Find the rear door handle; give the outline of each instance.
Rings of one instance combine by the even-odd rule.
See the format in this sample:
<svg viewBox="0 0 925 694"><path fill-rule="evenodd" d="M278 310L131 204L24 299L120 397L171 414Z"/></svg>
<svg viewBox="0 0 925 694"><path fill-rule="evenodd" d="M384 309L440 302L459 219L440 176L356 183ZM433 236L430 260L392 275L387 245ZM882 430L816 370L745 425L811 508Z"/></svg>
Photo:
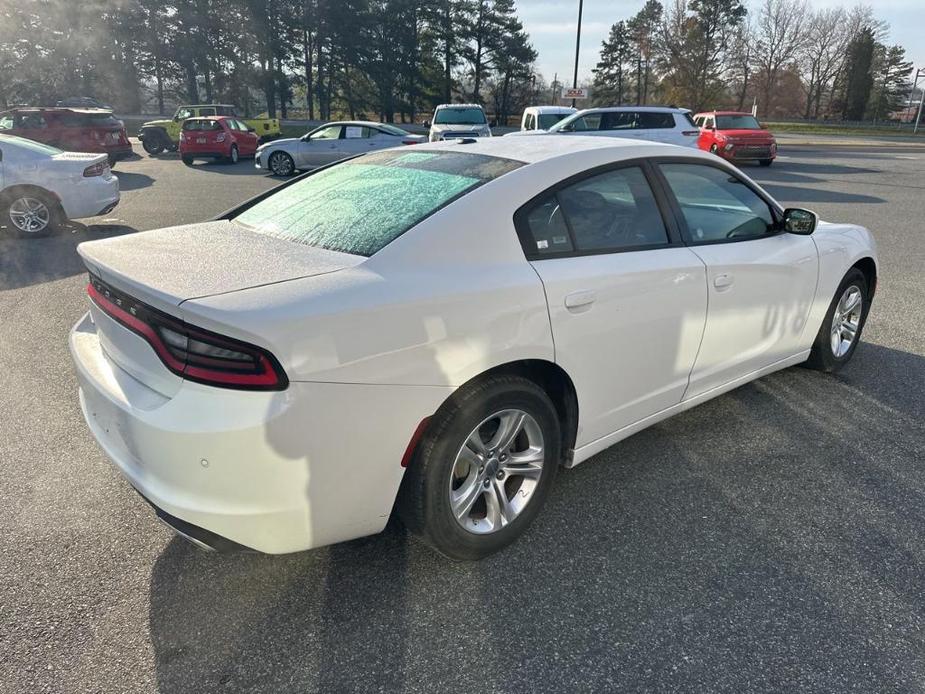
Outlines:
<svg viewBox="0 0 925 694"><path fill-rule="evenodd" d="M596 293L592 290L585 290L571 293L566 295L564 303L567 309L574 312L580 312L591 307L596 298Z"/></svg>
<svg viewBox="0 0 925 694"><path fill-rule="evenodd" d="M734 279L732 275L726 274L719 274L714 277L713 283L715 288L719 290L723 290L727 289L732 286Z"/></svg>

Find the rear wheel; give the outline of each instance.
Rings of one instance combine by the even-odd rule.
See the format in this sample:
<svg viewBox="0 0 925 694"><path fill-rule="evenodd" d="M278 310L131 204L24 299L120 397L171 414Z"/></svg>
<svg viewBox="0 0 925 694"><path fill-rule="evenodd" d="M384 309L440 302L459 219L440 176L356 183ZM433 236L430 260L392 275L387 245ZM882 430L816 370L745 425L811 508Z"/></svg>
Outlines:
<svg viewBox="0 0 925 694"><path fill-rule="evenodd" d="M18 236L34 238L48 235L60 224L60 214L58 206L48 195L42 192L32 190L13 194L5 200L2 206L4 221L8 229Z"/></svg>
<svg viewBox="0 0 925 694"><path fill-rule="evenodd" d="M766 167L771 166L773 162L773 159L763 159L759 162L761 166Z"/></svg>
<svg viewBox="0 0 925 694"><path fill-rule="evenodd" d="M869 308L868 286L864 274L856 268L852 268L846 275L835 294L818 333L809 358L805 364L807 367L827 372L834 372L846 364L851 358L859 342Z"/></svg>
<svg viewBox="0 0 925 694"><path fill-rule="evenodd" d="M462 389L432 418L403 481L397 508L402 519L409 529L438 551L453 559L475 560L496 552L514 541L525 531L542 506L554 480L561 456L561 432L555 408L546 393L530 380L514 376L496 376Z"/></svg>
<svg viewBox="0 0 925 694"><path fill-rule="evenodd" d="M188 166L192 166L193 162L193 157L186 156L182 156L181 158L183 163L184 164Z"/></svg>
<svg viewBox="0 0 925 694"><path fill-rule="evenodd" d="M268 168L274 175L282 177L290 176L295 170L294 162L292 158L287 152L277 151L271 154L268 159Z"/></svg>

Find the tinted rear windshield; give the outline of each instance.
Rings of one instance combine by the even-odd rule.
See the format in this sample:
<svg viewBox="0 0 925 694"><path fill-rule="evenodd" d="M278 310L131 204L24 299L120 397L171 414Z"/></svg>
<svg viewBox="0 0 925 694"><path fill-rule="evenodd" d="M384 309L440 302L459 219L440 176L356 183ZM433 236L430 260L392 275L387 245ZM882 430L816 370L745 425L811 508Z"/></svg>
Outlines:
<svg viewBox="0 0 925 694"><path fill-rule="evenodd" d="M185 131L212 131L221 130L222 128L219 122L214 120L186 120L183 124L182 129Z"/></svg>
<svg viewBox="0 0 925 694"><path fill-rule="evenodd" d="M437 110L434 117L434 124L480 125L487 123L485 115L482 109L478 107L448 107Z"/></svg>
<svg viewBox="0 0 925 694"><path fill-rule="evenodd" d="M450 202L477 187L521 166L521 162L483 155L454 152L408 152L404 150L390 150L363 156L322 170L286 187L249 208L233 219L257 232L312 246L356 255L371 256L406 231Z"/></svg>

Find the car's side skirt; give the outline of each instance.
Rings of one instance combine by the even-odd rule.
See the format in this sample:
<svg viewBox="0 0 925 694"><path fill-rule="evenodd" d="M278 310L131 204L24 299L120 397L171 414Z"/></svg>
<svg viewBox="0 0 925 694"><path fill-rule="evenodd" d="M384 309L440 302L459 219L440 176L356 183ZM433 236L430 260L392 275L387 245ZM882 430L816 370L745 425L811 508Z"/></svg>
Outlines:
<svg viewBox="0 0 925 694"><path fill-rule="evenodd" d="M575 450L572 460L566 467L573 467L620 441L644 429L679 413L689 409L747 383L779 370L804 362L809 358L810 350L809 349L774 363L674 405L610 434L589 443Z"/></svg>

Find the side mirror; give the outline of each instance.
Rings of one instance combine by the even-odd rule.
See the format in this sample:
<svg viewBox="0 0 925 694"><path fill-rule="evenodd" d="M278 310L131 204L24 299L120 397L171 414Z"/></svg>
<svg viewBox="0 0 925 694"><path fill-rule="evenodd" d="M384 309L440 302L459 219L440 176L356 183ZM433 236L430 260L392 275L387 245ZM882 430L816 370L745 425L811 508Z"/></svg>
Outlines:
<svg viewBox="0 0 925 694"><path fill-rule="evenodd" d="M431 126L431 122L428 120L426 120L422 122L422 126L425 127L429 127Z"/></svg>
<svg viewBox="0 0 925 694"><path fill-rule="evenodd" d="M252 133L256 132L256 129L252 127L248 126L247 129L248 132Z"/></svg>
<svg viewBox="0 0 925 694"><path fill-rule="evenodd" d="M818 218L817 214L809 210L798 208L788 208L784 210L782 226L785 232L800 235L808 235L812 234L818 223Z"/></svg>

